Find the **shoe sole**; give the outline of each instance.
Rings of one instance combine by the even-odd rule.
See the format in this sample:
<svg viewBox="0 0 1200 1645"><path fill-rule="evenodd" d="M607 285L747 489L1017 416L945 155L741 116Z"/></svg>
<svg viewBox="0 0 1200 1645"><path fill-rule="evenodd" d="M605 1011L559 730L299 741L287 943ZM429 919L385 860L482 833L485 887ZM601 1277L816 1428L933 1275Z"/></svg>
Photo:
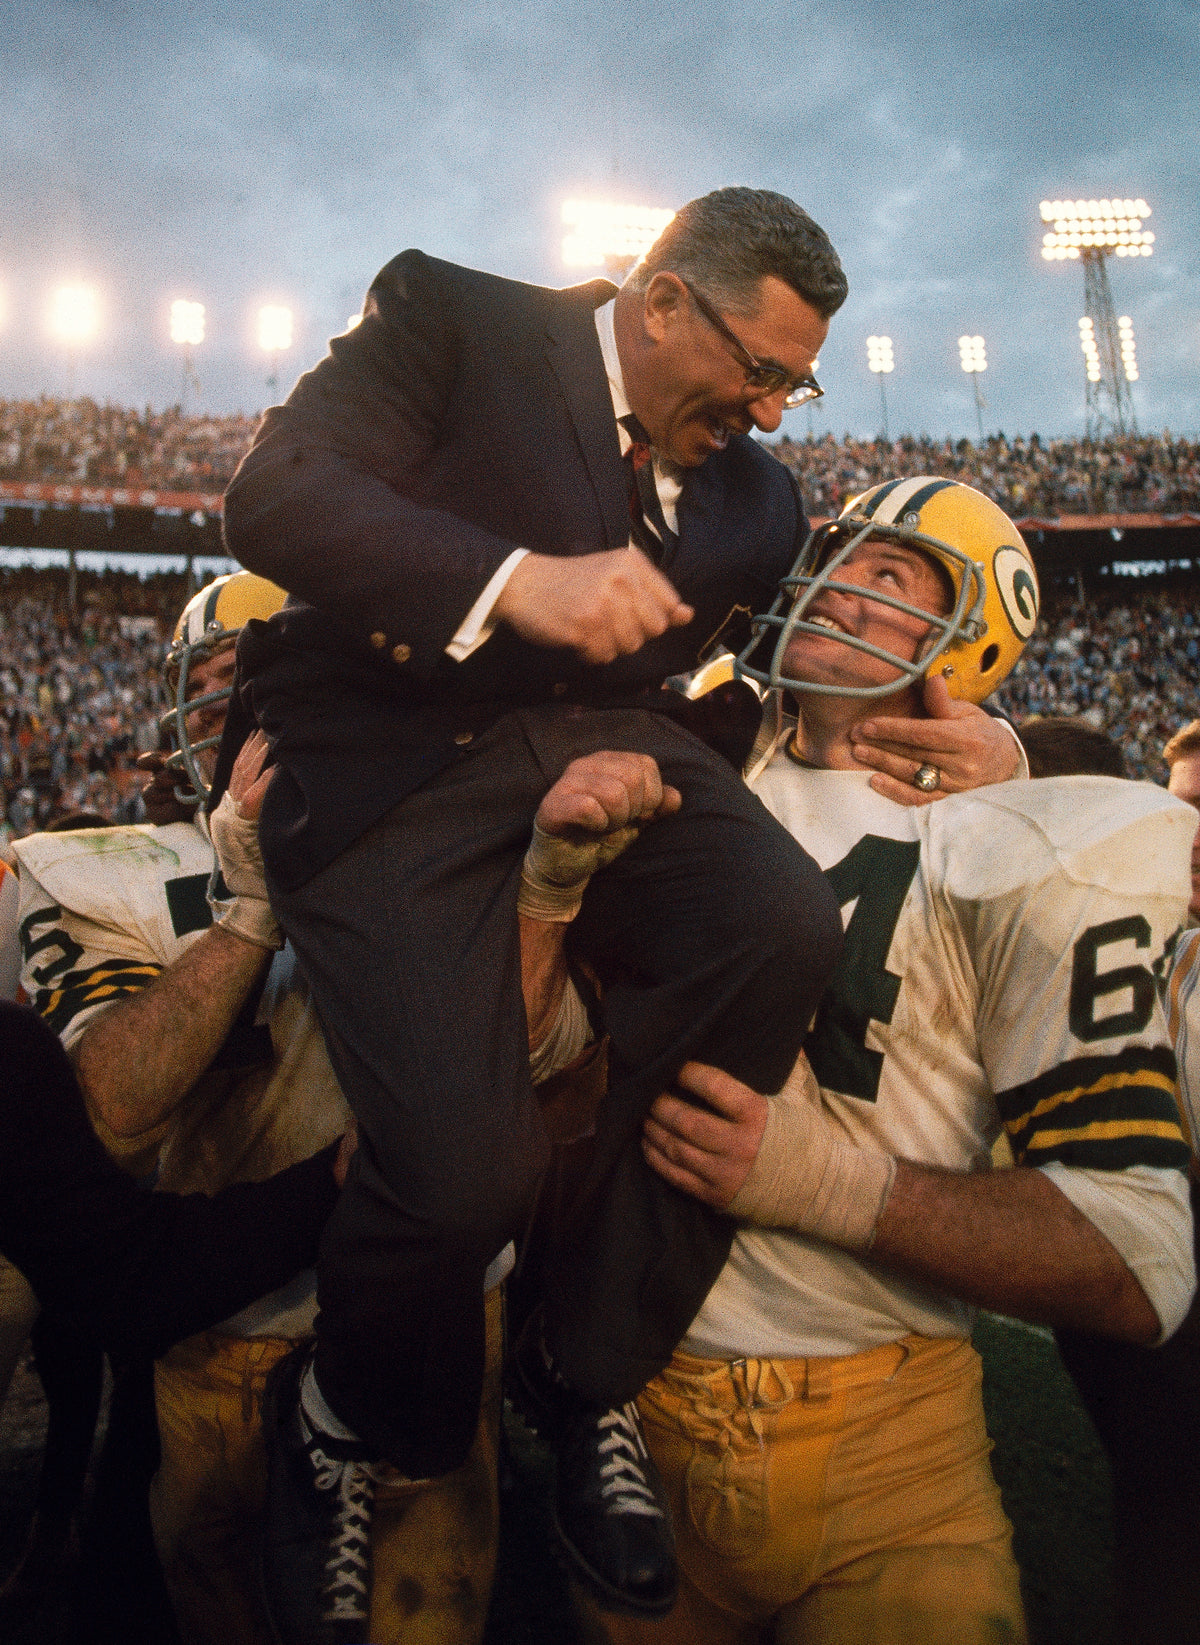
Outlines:
<svg viewBox="0 0 1200 1645"><path fill-rule="evenodd" d="M555 1540L554 1551L569 1576L579 1578L603 1609L612 1613L646 1619L662 1619L675 1607L677 1592L673 1593L664 1601L647 1602L638 1600L609 1583L592 1568L565 1535L559 1522L556 1510L552 1506L551 1519Z"/></svg>

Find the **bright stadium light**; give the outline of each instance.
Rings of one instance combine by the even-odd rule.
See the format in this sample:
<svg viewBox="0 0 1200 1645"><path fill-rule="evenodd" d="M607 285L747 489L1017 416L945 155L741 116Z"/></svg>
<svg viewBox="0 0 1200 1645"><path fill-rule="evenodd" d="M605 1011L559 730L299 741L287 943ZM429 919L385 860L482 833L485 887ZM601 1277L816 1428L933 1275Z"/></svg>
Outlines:
<svg viewBox="0 0 1200 1645"><path fill-rule="evenodd" d="M95 287L84 284L69 284L56 289L52 295L49 317L51 334L70 350L92 341L98 332L100 320L99 295Z"/></svg>
<svg viewBox="0 0 1200 1645"><path fill-rule="evenodd" d="M977 420L980 444L983 440L982 415L986 405L979 384L979 374L987 370L985 339L978 335L963 335L958 340L961 369L971 376L977 413Z"/></svg>
<svg viewBox="0 0 1200 1645"><path fill-rule="evenodd" d="M78 350L95 339L100 329L100 306L99 293L95 287L84 283L73 283L59 287L52 293L48 316L49 333L64 347L67 363L67 398L74 398Z"/></svg>
<svg viewBox="0 0 1200 1645"><path fill-rule="evenodd" d="M289 307L274 305L263 305L258 312L258 344L266 353L276 353L291 349L293 342L293 313Z"/></svg>
<svg viewBox="0 0 1200 1645"><path fill-rule="evenodd" d="M614 274L625 274L650 247L675 214L672 210L596 201L566 200L561 207L562 225L573 231L562 238L563 263L569 267L604 267Z"/></svg>
<svg viewBox="0 0 1200 1645"><path fill-rule="evenodd" d="M1085 359L1086 373L1089 383L1099 383L1102 375L1100 358L1093 321L1086 316L1079 320L1080 343Z"/></svg>
<svg viewBox="0 0 1200 1645"><path fill-rule="evenodd" d="M1079 259L1088 249L1123 257L1152 255L1155 236L1141 226L1152 210L1143 199L1105 199L1098 200L1067 200L1041 201L1040 206L1041 221L1054 226L1043 235L1042 255L1045 260Z"/></svg>
<svg viewBox="0 0 1200 1645"><path fill-rule="evenodd" d="M278 305L262 305L258 312L258 345L273 361L283 352L291 348L293 343L293 312L289 307ZM265 383L273 401L277 393L278 385L277 371L274 362Z"/></svg>
<svg viewBox="0 0 1200 1645"><path fill-rule="evenodd" d="M1042 257L1051 262L1074 260L1083 263L1086 328L1081 320L1080 335L1086 370L1086 429L1089 439L1101 439L1106 432L1136 432L1136 419L1129 383L1137 379L1131 327L1127 338L1118 330L1107 268L1109 258L1151 257L1156 236L1142 226L1152 210L1144 198L1100 198L1041 200L1040 217L1047 228L1042 237Z"/></svg>
<svg viewBox="0 0 1200 1645"><path fill-rule="evenodd" d="M184 299L174 299L170 307L170 340L182 348L182 382L180 398L180 411L186 410L189 386L199 395L201 386L195 371L192 350L204 342L205 336L205 306L201 303Z"/></svg>
<svg viewBox="0 0 1200 1645"><path fill-rule="evenodd" d="M205 339L205 306L201 303L176 298L170 305L170 338L173 343L187 347L199 346Z"/></svg>
<svg viewBox="0 0 1200 1645"><path fill-rule="evenodd" d="M1139 376L1136 359L1136 349L1132 322L1130 316L1121 316L1118 320L1118 331L1122 366L1126 380L1130 382L1138 381Z"/></svg>
<svg viewBox="0 0 1200 1645"><path fill-rule="evenodd" d="M985 342L982 336L963 336L958 339L961 368L966 373L978 373L987 370Z"/></svg>
<svg viewBox="0 0 1200 1645"><path fill-rule="evenodd" d="M867 337L868 366L871 372L877 375L880 387L882 420L882 438L886 443L888 439L888 425L885 386L886 375L894 371L894 359L892 339L885 335Z"/></svg>
<svg viewBox="0 0 1200 1645"><path fill-rule="evenodd" d="M893 372L894 368L893 344L890 336L871 336L867 338L868 365L871 372L876 374Z"/></svg>

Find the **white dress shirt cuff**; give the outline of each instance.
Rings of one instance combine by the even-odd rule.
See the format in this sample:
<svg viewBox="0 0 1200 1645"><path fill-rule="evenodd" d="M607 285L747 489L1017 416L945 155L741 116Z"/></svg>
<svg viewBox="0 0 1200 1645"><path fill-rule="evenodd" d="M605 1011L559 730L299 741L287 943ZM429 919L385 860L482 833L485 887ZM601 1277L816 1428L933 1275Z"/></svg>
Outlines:
<svg viewBox="0 0 1200 1645"><path fill-rule="evenodd" d="M505 560L491 578L444 650L455 661L463 661L488 640L495 629L496 621L492 615L493 609L517 565L530 551L518 547Z"/></svg>
<svg viewBox="0 0 1200 1645"><path fill-rule="evenodd" d="M1011 735L1016 745L1020 762L1009 780L1030 780L1030 769L1027 755L1017 730L1010 721L1004 719L1000 721Z"/></svg>

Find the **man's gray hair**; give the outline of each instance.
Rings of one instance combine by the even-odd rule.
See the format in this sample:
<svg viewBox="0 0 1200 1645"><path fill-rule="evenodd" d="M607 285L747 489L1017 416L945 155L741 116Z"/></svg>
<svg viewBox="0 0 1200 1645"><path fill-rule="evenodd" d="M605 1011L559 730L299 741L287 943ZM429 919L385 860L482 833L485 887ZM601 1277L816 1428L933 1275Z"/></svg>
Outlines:
<svg viewBox="0 0 1200 1645"><path fill-rule="evenodd" d="M762 278L771 274L787 284L827 321L847 296L848 286L840 261L827 235L797 204L779 193L745 187L731 187L714 191L683 206L627 277L626 285L643 292L658 271L672 272L691 285L723 312L751 316L757 309L757 285Z"/></svg>

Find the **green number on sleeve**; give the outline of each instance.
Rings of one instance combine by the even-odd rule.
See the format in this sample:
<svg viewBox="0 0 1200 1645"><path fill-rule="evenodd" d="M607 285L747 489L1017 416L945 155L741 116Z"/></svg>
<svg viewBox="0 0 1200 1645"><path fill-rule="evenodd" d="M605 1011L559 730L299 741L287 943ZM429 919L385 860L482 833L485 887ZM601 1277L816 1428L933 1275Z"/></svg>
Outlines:
<svg viewBox="0 0 1200 1645"><path fill-rule="evenodd" d="M62 910L57 904L33 910L21 924L19 933L24 959L32 978L41 986L46 986L54 979L61 976L77 963L85 950L60 926L54 923L62 917ZM34 966L34 957L41 954L46 956L41 964ZM50 927L39 932L41 927Z"/></svg>
<svg viewBox="0 0 1200 1645"><path fill-rule="evenodd" d="M920 848L918 842L898 841L865 834L844 858L825 872L841 906L858 899L847 928L842 955L823 1000L805 1050L820 1086L868 1101L876 1101L884 1054L866 1047L865 1038L870 1022L890 1023L903 978L885 968L900 913L917 868Z"/></svg>
<svg viewBox="0 0 1200 1645"><path fill-rule="evenodd" d="M1126 965L1102 972L1097 971L1098 952L1103 947L1123 941L1131 941L1140 949L1150 948L1151 928L1142 915L1132 915L1089 928L1076 943L1073 956L1069 1011L1069 1028L1076 1038L1086 1043L1106 1038L1141 1033L1150 1020L1156 996L1154 977L1148 968L1138 965ZM1096 1018L1096 1002L1124 990L1130 990L1131 1004L1128 1010Z"/></svg>

